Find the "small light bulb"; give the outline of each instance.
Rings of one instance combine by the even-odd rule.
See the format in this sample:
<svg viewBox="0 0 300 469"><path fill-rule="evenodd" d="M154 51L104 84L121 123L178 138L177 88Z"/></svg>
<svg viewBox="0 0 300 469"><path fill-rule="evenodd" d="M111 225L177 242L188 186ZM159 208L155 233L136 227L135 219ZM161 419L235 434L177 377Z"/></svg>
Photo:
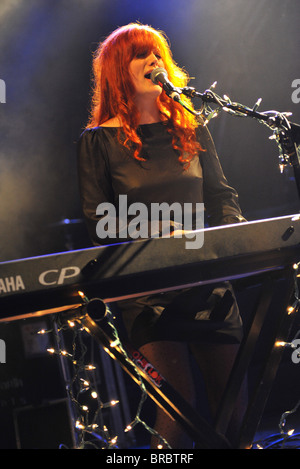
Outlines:
<svg viewBox="0 0 300 469"><path fill-rule="evenodd" d="M93 370L97 368L95 366L90 364L91 365L88 365L84 368L87 370Z"/></svg>
<svg viewBox="0 0 300 469"><path fill-rule="evenodd" d="M110 347L114 348L115 347L119 344L119 340L117 339L114 341L110 342Z"/></svg>
<svg viewBox="0 0 300 469"><path fill-rule="evenodd" d="M78 420L77 420L75 424L76 428L80 429L84 429L85 428L83 424Z"/></svg>
<svg viewBox="0 0 300 469"><path fill-rule="evenodd" d="M87 380L81 379L82 383L85 387L89 387L90 384Z"/></svg>
<svg viewBox="0 0 300 469"><path fill-rule="evenodd" d="M286 344L286 342L282 341L276 341L275 344L275 346L280 347L281 346L285 346Z"/></svg>

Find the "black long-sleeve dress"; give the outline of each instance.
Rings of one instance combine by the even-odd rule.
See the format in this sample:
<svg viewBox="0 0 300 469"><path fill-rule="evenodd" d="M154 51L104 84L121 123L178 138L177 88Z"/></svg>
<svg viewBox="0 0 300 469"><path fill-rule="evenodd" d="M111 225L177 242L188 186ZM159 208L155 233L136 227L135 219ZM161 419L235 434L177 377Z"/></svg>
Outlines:
<svg viewBox="0 0 300 469"><path fill-rule="evenodd" d="M150 209L152 203L187 203L194 206L198 203L204 203L207 221L210 226L214 226L244 221L235 189L229 186L222 169L209 131L200 125L197 131L197 137L204 151L199 151L199 157L192 160L189 168L186 171L178 160L178 152L172 148L172 139L166 122L140 125L138 131L143 144L141 155L145 161L135 160L130 151L120 144L117 137L119 129L115 127L98 127L85 130L79 139L78 148L78 163L79 185L83 212L92 242L96 245L125 241L124 229L116 232L115 236L102 239L98 238L96 228L100 217L96 214L98 205L107 202L118 208L119 196L126 196L128 206L136 202L143 204ZM123 314L123 319L130 337L136 346L155 340L173 340L239 342L242 335L242 323L231 286L227 283L219 285L200 287L173 292L163 293L118 303L118 308Z"/></svg>

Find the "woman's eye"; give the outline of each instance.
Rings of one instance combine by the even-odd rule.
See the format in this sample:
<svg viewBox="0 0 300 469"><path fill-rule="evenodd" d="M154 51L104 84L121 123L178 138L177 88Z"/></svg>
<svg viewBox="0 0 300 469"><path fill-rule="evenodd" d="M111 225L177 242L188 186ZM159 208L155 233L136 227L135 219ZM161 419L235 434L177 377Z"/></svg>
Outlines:
<svg viewBox="0 0 300 469"><path fill-rule="evenodd" d="M145 58L147 55L147 51L143 51L145 52L142 52L136 55L137 58Z"/></svg>
<svg viewBox="0 0 300 469"><path fill-rule="evenodd" d="M145 51L138 53L136 56L136 58L141 59L145 58L149 55L150 55L149 51ZM154 54L159 61L161 58L161 57L160 53L154 52Z"/></svg>

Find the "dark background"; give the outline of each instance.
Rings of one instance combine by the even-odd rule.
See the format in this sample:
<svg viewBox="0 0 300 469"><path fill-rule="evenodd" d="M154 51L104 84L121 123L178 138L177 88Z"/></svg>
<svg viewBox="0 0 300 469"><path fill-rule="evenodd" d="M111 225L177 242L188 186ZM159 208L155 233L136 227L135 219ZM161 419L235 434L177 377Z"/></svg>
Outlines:
<svg viewBox="0 0 300 469"><path fill-rule="evenodd" d="M78 192L76 162L76 142L86 123L90 96L91 56L98 43L117 27L137 20L165 31L170 39L175 60L180 66L184 66L194 79L191 83L201 93L217 80L216 92L221 96L226 93L233 100L252 107L260 96L263 100L259 110L292 111L291 122L300 123L300 105L292 102L292 81L300 78L299 47L299 25L300 5L298 0L154 0L150 2L137 0L2 0L0 6L0 78L6 82L6 103L0 103L0 221L1 226L0 261L45 254L85 246L88 242L83 222L60 226L60 222L66 218L77 221L82 218ZM243 212L249 220L278 216L299 212L299 202L292 170L288 169L284 175L279 173L277 145L268 139L272 132L256 121L227 115L223 112L209 127L214 138L225 173L229 181L238 191Z"/></svg>

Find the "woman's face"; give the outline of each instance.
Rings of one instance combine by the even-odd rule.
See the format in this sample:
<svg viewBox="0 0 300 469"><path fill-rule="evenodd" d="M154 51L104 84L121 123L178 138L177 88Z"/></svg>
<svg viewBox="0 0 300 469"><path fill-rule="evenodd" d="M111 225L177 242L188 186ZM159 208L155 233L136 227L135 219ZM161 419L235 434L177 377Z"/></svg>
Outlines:
<svg viewBox="0 0 300 469"><path fill-rule="evenodd" d="M153 70L158 67L164 67L163 61L157 51L148 51L138 55L137 57L133 58L129 65L129 71L133 84L135 88L137 98L142 97L147 97L155 99L159 96L162 91L162 89L159 85L155 85L151 80L150 75Z"/></svg>

